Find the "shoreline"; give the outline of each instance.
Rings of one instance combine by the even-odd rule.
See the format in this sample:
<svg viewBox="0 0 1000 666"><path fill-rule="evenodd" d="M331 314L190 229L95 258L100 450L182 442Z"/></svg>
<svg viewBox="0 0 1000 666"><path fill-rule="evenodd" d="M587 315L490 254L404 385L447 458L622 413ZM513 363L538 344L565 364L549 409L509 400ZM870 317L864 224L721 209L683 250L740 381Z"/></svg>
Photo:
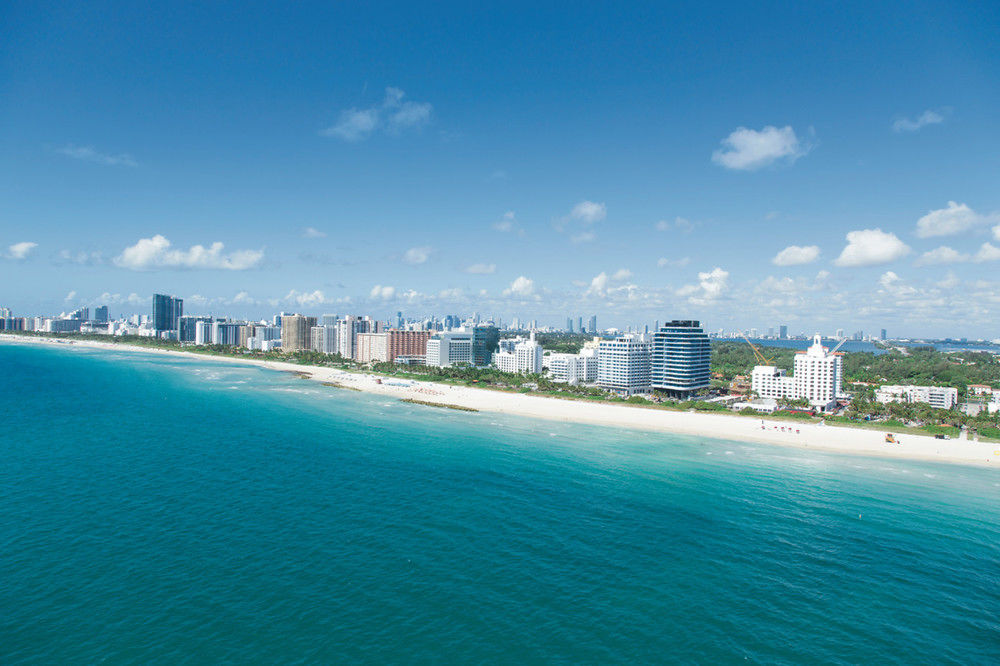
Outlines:
<svg viewBox="0 0 1000 666"><path fill-rule="evenodd" d="M884 442L885 431L774 420L733 415L661 410L617 404L607 404L529 395L438 383L389 378L337 369L274 361L235 358L98 341L36 338L0 334L0 343L60 346L146 353L256 366L295 374L333 387L351 389L395 398L413 404L429 403L435 407L449 407L458 411L491 412L563 422L641 430L783 446L847 454L1000 468L1000 443L977 442L965 439L939 440L931 436L903 434L897 436L898 444Z"/></svg>

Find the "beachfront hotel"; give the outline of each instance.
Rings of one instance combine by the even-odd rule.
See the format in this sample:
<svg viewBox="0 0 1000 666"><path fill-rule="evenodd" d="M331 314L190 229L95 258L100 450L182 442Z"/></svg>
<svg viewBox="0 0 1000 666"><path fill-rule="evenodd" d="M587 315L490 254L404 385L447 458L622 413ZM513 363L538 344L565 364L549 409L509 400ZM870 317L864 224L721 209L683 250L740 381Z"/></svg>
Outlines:
<svg viewBox="0 0 1000 666"><path fill-rule="evenodd" d="M650 356L651 344L642 335L634 334L618 337L600 342L598 356L598 383L600 387L624 396L646 393L650 392Z"/></svg>
<svg viewBox="0 0 1000 666"><path fill-rule="evenodd" d="M811 406L820 411L827 411L836 405L836 399L841 395L843 354L839 352L830 353L828 349L822 345L822 338L818 334L814 336L813 343L806 351L796 353L793 366L793 376L787 376L785 370L769 365L755 366L752 372L751 391L761 398L770 399L806 399Z"/></svg>
<svg viewBox="0 0 1000 666"><path fill-rule="evenodd" d="M661 327L654 333L651 351L650 376L652 388L666 393L671 397L685 399L690 397L698 391L710 387L710 344L709 339L697 320L672 320Z"/></svg>

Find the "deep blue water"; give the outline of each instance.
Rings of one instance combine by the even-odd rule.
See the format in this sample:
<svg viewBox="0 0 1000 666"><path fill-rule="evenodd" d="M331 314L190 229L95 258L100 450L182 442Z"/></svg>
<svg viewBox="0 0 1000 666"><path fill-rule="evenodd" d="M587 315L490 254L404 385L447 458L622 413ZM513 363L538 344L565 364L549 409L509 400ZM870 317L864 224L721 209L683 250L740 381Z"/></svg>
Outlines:
<svg viewBox="0 0 1000 666"><path fill-rule="evenodd" d="M145 355L0 344L4 389L0 393L0 663L621 663L677 661L707 663L998 663L1000 654L1000 477L995 470L891 461L426 408L333 388L257 368Z"/></svg>

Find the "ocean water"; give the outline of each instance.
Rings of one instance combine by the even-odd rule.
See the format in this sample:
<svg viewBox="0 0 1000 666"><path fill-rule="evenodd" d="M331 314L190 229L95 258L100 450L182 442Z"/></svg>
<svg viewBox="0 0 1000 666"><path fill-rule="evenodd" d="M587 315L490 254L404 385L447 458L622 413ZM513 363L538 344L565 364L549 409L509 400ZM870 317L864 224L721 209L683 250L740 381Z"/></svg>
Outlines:
<svg viewBox="0 0 1000 666"><path fill-rule="evenodd" d="M977 468L893 461L428 408L329 387L258 368L159 356L0 344L0 663L452 663L997 663L1000 659L1000 474Z"/></svg>

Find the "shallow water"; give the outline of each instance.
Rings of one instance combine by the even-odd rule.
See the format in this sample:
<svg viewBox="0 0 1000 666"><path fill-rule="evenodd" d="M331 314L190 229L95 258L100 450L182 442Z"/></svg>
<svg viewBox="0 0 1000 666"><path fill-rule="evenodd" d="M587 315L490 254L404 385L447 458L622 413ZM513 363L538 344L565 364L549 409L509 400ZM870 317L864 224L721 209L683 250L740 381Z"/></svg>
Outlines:
<svg viewBox="0 0 1000 666"><path fill-rule="evenodd" d="M329 387L261 368L130 353L3 344L0 348L2 375L0 457L0 663L131 662L615 662L658 661L804 663L826 662L995 663L1000 659L1000 477L995 470L868 458L431 408Z"/></svg>

